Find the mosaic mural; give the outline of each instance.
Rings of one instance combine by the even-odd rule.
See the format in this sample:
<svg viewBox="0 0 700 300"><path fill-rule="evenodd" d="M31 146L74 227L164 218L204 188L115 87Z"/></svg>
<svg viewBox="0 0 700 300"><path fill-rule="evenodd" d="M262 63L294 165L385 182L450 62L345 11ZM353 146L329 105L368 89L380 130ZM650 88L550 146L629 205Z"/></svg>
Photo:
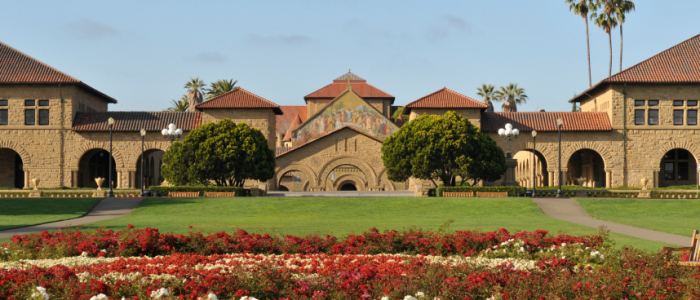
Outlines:
<svg viewBox="0 0 700 300"><path fill-rule="evenodd" d="M399 128L360 98L356 97L344 97L330 104L319 114L309 121L302 127L296 130L296 142L301 143L305 143L321 136L328 132L336 130L346 126L351 126L379 139L383 139L395 133Z"/></svg>

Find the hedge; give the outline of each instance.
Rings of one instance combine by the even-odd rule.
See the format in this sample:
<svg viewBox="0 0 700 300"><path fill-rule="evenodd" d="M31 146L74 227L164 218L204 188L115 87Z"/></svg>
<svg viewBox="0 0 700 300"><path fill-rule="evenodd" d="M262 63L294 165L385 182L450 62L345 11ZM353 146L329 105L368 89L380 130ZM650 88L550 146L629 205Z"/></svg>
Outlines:
<svg viewBox="0 0 700 300"><path fill-rule="evenodd" d="M443 192L480 192L508 192L508 196L518 196L519 193L525 193L527 187L515 186L486 186L482 187L462 186L441 186L436 189L436 196L441 198Z"/></svg>
<svg viewBox="0 0 700 300"><path fill-rule="evenodd" d="M200 196L202 196L204 192L235 192L236 196L250 196L250 190L239 187L232 187L210 186L152 186L148 189L155 195L156 193L162 196L167 196L169 192L199 192Z"/></svg>

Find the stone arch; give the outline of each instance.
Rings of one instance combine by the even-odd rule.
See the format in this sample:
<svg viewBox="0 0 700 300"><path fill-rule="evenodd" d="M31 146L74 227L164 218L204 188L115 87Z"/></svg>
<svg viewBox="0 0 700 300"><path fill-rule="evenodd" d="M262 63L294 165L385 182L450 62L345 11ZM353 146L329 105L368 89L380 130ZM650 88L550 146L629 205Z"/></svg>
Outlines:
<svg viewBox="0 0 700 300"><path fill-rule="evenodd" d="M341 156L336 158L335 158L323 165L320 169L319 176L316 180L318 186L325 185L325 182L324 182L331 172L337 167L343 165L350 165L354 166L358 168L364 173L368 180L367 181L368 186L378 186L378 179L376 174L372 168L369 164L355 157Z"/></svg>
<svg viewBox="0 0 700 300"><path fill-rule="evenodd" d="M0 148L5 148L10 149L19 154L25 167L31 167L31 158L28 152L22 147L18 144L14 142L5 140L0 140Z"/></svg>
<svg viewBox="0 0 700 300"><path fill-rule="evenodd" d="M600 142L588 141L577 142L569 143L567 147L562 147L562 169L567 166L572 155L576 152L580 150L591 150L595 152L600 155L606 168L610 168L613 164L612 163L612 156L608 148L602 146ZM552 164L553 167L557 167L557 164Z"/></svg>
<svg viewBox="0 0 700 300"><path fill-rule="evenodd" d="M686 140L685 141L679 140L680 141L673 140L661 145L655 156L655 160L651 162L653 167L658 167L659 163L665 154L669 151L675 149L683 149L690 152L695 158L697 163L700 156L700 150L697 145L690 142Z"/></svg>
<svg viewBox="0 0 700 300"><path fill-rule="evenodd" d="M537 143L537 145L534 145L531 140L526 142L511 143L511 153L514 155L521 151L527 151L531 152L534 146L536 151L538 153L543 157L547 166L553 166L557 164L551 162L556 162L558 157L558 144L554 144L553 148L549 143ZM563 158L563 152L562 155Z"/></svg>
<svg viewBox="0 0 700 300"><path fill-rule="evenodd" d="M317 180L316 174L307 166L303 164L291 164L282 168L277 168L275 172L274 178L274 187L277 188L281 179L281 176L288 172L293 171L301 171L304 176L308 178L306 183L303 184L304 187L307 188L311 182L316 182Z"/></svg>
<svg viewBox="0 0 700 300"><path fill-rule="evenodd" d="M378 173L379 183L384 183L384 191L394 191L397 189L396 188L393 183L388 179L388 175L386 173L386 169L384 168Z"/></svg>
<svg viewBox="0 0 700 300"><path fill-rule="evenodd" d="M133 168L133 166L136 166L141 156L141 147L140 143L135 147L129 147L130 153L126 159L126 164L124 165L128 168ZM144 144L144 153L153 150L160 150L166 153L170 146L170 141L146 141ZM116 155L115 158L116 161Z"/></svg>
<svg viewBox="0 0 700 300"><path fill-rule="evenodd" d="M101 149L109 151L109 142L86 141L88 142L80 143L79 147L73 152L73 160L71 163L71 168L78 170L79 168L80 161L83 155L89 151L95 149ZM124 163L124 159L120 151L115 148L113 143L113 151L112 156L114 160L115 164L117 168L126 168L126 165Z"/></svg>
<svg viewBox="0 0 700 300"><path fill-rule="evenodd" d="M340 191L340 188L345 184L349 182L355 183L354 184L358 191L365 191L367 188L366 184L359 176L351 174L344 174L335 179L333 183L333 187L335 191Z"/></svg>

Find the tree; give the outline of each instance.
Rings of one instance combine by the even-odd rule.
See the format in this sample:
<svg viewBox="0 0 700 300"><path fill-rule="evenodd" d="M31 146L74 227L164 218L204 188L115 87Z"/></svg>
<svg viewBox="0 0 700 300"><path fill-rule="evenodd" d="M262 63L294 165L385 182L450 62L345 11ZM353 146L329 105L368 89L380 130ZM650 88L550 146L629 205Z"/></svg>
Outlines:
<svg viewBox="0 0 700 300"><path fill-rule="evenodd" d="M263 181L270 180L274 176L275 160L274 151L269 148L267 140L260 130L250 127L244 123L236 124L229 119L224 119L216 123L206 123L191 131L182 142L175 142L165 154L163 160L162 174L165 179L174 184L198 183L207 185L213 183L219 186L243 186L247 179Z"/></svg>
<svg viewBox="0 0 700 300"><path fill-rule="evenodd" d="M494 108L491 100L495 95L495 91L494 93L495 87L491 84L487 84L483 83L481 87L477 88L478 92L476 94L484 98L484 103L488 106L486 110L486 112L494 112Z"/></svg>
<svg viewBox="0 0 700 300"><path fill-rule="evenodd" d="M187 95L183 95L180 99L181 100L172 100L171 103L173 106L169 107L164 111L179 112L185 112L188 110L189 106L188 97Z"/></svg>
<svg viewBox="0 0 700 300"><path fill-rule="evenodd" d="M431 180L437 185L435 180L439 178L445 186L455 186L456 176L477 181L482 179L491 181L499 179L506 169L504 153L489 136L483 133L466 118L463 118L455 112L450 111L441 116L424 115L406 124L392 136L385 139L382 148L382 158L389 179L395 181L404 181L411 177L427 180Z"/></svg>
<svg viewBox="0 0 700 300"><path fill-rule="evenodd" d="M197 77L196 78L192 78L185 84L184 88L187 89L187 93L189 106L188 111L192 112L196 112L195 106L202 103L202 94L200 89L205 86L204 82Z"/></svg>
<svg viewBox="0 0 700 300"><path fill-rule="evenodd" d="M396 123L399 118L399 116L403 115L403 119L405 120L409 120L409 116L411 116L407 114L403 114L403 111L404 107L400 105L392 115L391 119Z"/></svg>
<svg viewBox="0 0 700 300"><path fill-rule="evenodd" d="M506 100L502 107L503 112L517 112L517 105L525 103L528 98L528 96L524 94L525 92L524 88L519 88L517 83L510 83L506 86L502 86L499 90L494 93L497 96L493 99L496 101L501 101Z"/></svg>
<svg viewBox="0 0 700 300"><path fill-rule="evenodd" d="M225 93L232 91L235 87L237 80L235 82L233 79L229 80L222 79L211 83L209 88L204 90L207 96L206 100L208 100Z"/></svg>
<svg viewBox="0 0 700 300"><path fill-rule="evenodd" d="M590 55L589 29L588 22L588 18L589 12L595 13L597 6L592 2L596 0L566 0L566 3L569 4L569 10L575 12L573 13L580 16L584 19L586 28L586 36L588 56L588 66L589 82L589 86L592 86L591 66Z"/></svg>
<svg viewBox="0 0 700 300"><path fill-rule="evenodd" d="M626 14L630 12L635 9L635 5L632 1L628 0L614 0L614 4L615 10L619 24L620 30L621 41L620 56L620 71L622 71L623 44L623 24L626 19Z"/></svg>
<svg viewBox="0 0 700 300"><path fill-rule="evenodd" d="M599 14L600 13L596 12L591 15L591 19L595 19L595 25L602 29L608 34L609 38L610 59L609 70L609 76L611 76L612 68L612 49L611 32L618 24L615 14L614 1L616 0L595 0L597 1L595 5L597 8L601 7L603 11Z"/></svg>

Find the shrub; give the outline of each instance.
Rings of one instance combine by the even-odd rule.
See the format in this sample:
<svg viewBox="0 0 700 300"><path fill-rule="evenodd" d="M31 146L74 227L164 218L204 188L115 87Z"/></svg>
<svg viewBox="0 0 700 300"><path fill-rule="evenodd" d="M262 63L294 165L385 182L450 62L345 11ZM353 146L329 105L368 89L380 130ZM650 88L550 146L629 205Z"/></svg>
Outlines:
<svg viewBox="0 0 700 300"><path fill-rule="evenodd" d="M204 186L152 186L148 188L153 194L157 193L162 196L168 196L169 192L199 192L199 195L202 196L204 192L235 192L236 196L250 196L250 190L239 187L234 187Z"/></svg>
<svg viewBox="0 0 700 300"><path fill-rule="evenodd" d="M524 193L528 188L517 186L487 186L483 187L461 186L441 186L436 189L436 197L442 197L442 193L446 191L449 192L508 192L508 196L516 196L520 193Z"/></svg>

